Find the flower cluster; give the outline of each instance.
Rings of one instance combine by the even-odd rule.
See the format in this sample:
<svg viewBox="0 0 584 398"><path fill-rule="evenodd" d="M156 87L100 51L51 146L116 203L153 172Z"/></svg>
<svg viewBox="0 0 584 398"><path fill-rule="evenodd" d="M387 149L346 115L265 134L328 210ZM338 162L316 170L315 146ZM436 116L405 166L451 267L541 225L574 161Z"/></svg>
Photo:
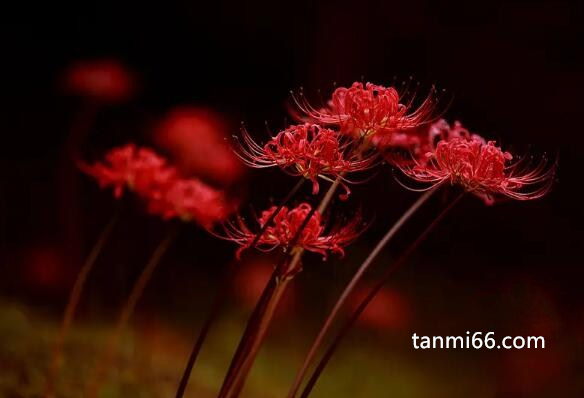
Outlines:
<svg viewBox="0 0 584 398"><path fill-rule="evenodd" d="M393 165L399 167L409 166L426 162L428 158L426 154L435 150L437 145L440 141L463 137L470 138L478 135L470 133L459 121L455 121L451 127L444 118L430 124L421 125L415 128L404 130L393 134L388 141L382 137L373 137L372 142L388 162Z"/></svg>
<svg viewBox="0 0 584 398"><path fill-rule="evenodd" d="M487 141L478 135L470 133L458 122L451 128L442 121L435 134L444 134L433 150L425 153L425 160L418 161L411 165L404 165L400 167L404 174L417 182L428 183L432 187L447 182L460 186L466 191L472 193L481 198L488 204L492 204L496 196L503 196L518 200L527 200L540 198L548 192L551 186L556 166L547 167L547 161L543 160L532 168L523 160L513 162L513 157L509 152L505 152L492 141Z"/></svg>
<svg viewBox="0 0 584 398"><path fill-rule="evenodd" d="M298 248L321 254L326 259L328 251L344 255L343 247L350 243L359 235L358 228L361 219L357 216L344 225L338 225L328 229L323 223L321 213L313 210L310 204L302 203L293 209L283 206L280 210L275 206L263 211L257 222L259 230L254 232L241 217L225 225L225 236L219 236L237 243L241 246L237 252L238 259L242 252L253 245L261 251L271 251L278 247L285 249ZM264 231L258 240L257 236L260 231Z"/></svg>
<svg viewBox="0 0 584 398"><path fill-rule="evenodd" d="M318 194L319 190L318 177L330 180L340 179L346 192L345 199L351 191L344 182L349 181L345 178L346 174L367 170L375 165L376 155L370 152L366 153L356 151L351 141L342 139L336 131L319 126L321 125L307 123L299 125L292 126L280 132L263 146L258 145L244 129L243 134L243 143L238 154L247 165L258 168L272 167L276 166L293 175L305 177L313 182L313 194Z"/></svg>
<svg viewBox="0 0 584 398"><path fill-rule="evenodd" d="M81 170L95 179L101 188L110 188L118 200L129 190L143 202L148 212L166 220L175 218L198 223L214 236L237 244L236 259L248 248L268 252L281 249L283 260L258 283L265 286L252 314L218 396L238 397L290 279L302 270L302 257L307 251L321 255L325 261L330 253L344 256L346 247L365 230L360 214L348 219L331 214L332 223L326 223L323 217L339 189L345 189L340 199L348 200L353 174L369 171L383 158L412 181L423 185L422 191L453 184L491 204L500 197L521 200L539 199L550 190L555 171L555 164L550 167L545 159L534 165L526 158L517 159L497 144L469 131L458 120L451 125L439 116L437 94L433 87L425 98L418 96L419 90L404 83L400 88L356 82L350 86L337 88L323 106L313 106L303 95L294 96L296 124L283 129L264 143L257 143L244 128L234 155L224 143L226 128L214 114L199 108L184 108L172 113L156 130L157 144L173 155L174 164L150 149L131 144L111 149L102 160L92 164L80 163ZM420 196L379 241L354 274L327 317L298 373L288 396L295 397L301 386L306 386L302 396L306 397L347 330L362 313L372 326L402 327L409 319L399 296L383 289L376 308L363 312L382 286L457 201L452 201L384 274L383 278L362 296L319 364L312 363L336 318L375 259L423 203L430 197L433 191ZM253 168L278 168L299 180L279 206L271 206L249 221L239 215L231 217L237 206L225 193L196 178L187 178L182 173L193 173L206 181L227 185L234 184L243 175L240 161ZM98 104L110 103L128 98L136 85L128 72L117 63L103 61L76 65L67 76L68 89ZM128 315L171 240L167 238L158 247L136 283L122 312ZM177 393L181 398L190 372L218 308L210 315L197 339ZM316 206L295 198L305 180L312 183L312 195L319 195L324 180L331 185ZM73 289L82 286L94 261L87 260ZM100 375L90 382L89 396L98 394ZM399 316L391 318L379 316L388 305ZM77 300L73 293L65 314L73 314ZM100 247L111 229L111 222L95 247ZM115 331L122 331L128 317L123 316ZM306 383L304 375L312 368L317 369ZM105 373L107 366L98 365L96 373ZM286 206L300 202L295 208Z"/></svg>
<svg viewBox="0 0 584 398"><path fill-rule="evenodd" d="M249 166L254 168L279 167L291 174L304 177L311 180L313 184L313 194L317 194L319 190L318 178L322 178L330 181L340 180L346 192L341 198L346 198L350 192L347 183L352 182L345 177L349 174L362 171L375 167L379 152L370 149L374 147L410 149L421 144L420 138L414 132L429 122L434 118L436 103L433 92L416 108L412 107L416 95L401 94L396 88L355 82L350 88L340 87L335 90L328 105L320 109L313 107L303 96L295 99L301 114L295 116L306 123L292 126L280 132L264 145L257 144L244 129L238 156Z"/></svg>
<svg viewBox="0 0 584 398"><path fill-rule="evenodd" d="M409 162L408 158L424 154L432 141L429 137L429 127L436 118L438 102L434 87L431 89L429 95L417 102L417 89L411 91L407 85L400 89L368 83L355 82L349 87L340 87L335 90L325 106L318 108L310 104L302 94L294 98L299 111L295 115L298 119L322 124L338 130L341 135L360 140L363 148L374 148L391 163Z"/></svg>
<svg viewBox="0 0 584 398"><path fill-rule="evenodd" d="M263 145L257 144L244 129L237 155L249 166L257 168L279 167L290 174L303 177L313 181L313 194L319 193L319 179L339 181L346 191L343 200L349 193L347 174L368 170L375 166L380 154L392 165L402 170L405 175L418 182L427 183L432 187L449 181L480 197L489 205L497 195L520 200L534 199L543 196L550 188L555 167L548 168L545 161L531 168L524 161L514 162L509 152L504 152L492 142L472 133L457 121L451 125L443 119L437 120L437 101L434 89L415 107L417 93L368 83L355 82L349 87L336 88L326 106L318 108L311 105L302 95L294 98L299 110L294 116L304 123L292 126L280 132ZM228 237L241 245L240 251L254 245L254 235L241 219L227 226ZM265 250L290 245L290 238L278 234L275 227L269 226L257 246ZM293 223L286 218L306 211L306 205L277 215L278 225L288 232ZM258 222L262 228L274 209L265 211ZM310 244L301 234L306 250L318 251L319 245ZM310 220L308 231L318 231L313 225L320 225Z"/></svg>
<svg viewBox="0 0 584 398"><path fill-rule="evenodd" d="M435 115L436 101L432 92L416 109L413 105L415 95L402 94L395 87L386 87L369 83L354 82L350 88L340 87L335 90L327 106L317 109L302 97L295 101L303 114L302 118L328 126L338 126L342 134L358 137L375 137L388 143L395 139L398 142L408 135L396 139L395 135L427 123L434 119Z"/></svg>
<svg viewBox="0 0 584 398"><path fill-rule="evenodd" d="M92 165L83 163L79 166L85 173L94 177L102 188L113 188L115 198L120 198L126 189L135 193L146 202L149 213L160 215L163 219L179 218L186 221L193 220L207 228L211 227L213 223L224 220L234 210L234 206L223 193L194 178L183 178L173 166L169 165L167 160L150 149L136 147L133 143L110 150L105 156L103 162L97 162Z"/></svg>

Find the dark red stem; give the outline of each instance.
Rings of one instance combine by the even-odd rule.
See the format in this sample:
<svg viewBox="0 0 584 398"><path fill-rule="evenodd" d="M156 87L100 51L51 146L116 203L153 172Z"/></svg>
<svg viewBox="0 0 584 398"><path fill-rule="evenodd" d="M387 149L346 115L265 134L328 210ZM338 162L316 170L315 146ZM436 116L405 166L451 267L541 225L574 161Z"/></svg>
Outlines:
<svg viewBox="0 0 584 398"><path fill-rule="evenodd" d="M226 300L229 286L236 268L233 263L226 268L221 278L219 292L215 298L210 311L195 341L179 384L175 397L182 398L186 389L193 368L212 325L215 321L219 312ZM306 180L302 177L282 201L258 233L252 242L251 247L255 246L273 220L280 211L292 198L300 189Z"/></svg>
<svg viewBox="0 0 584 398"><path fill-rule="evenodd" d="M441 212L395 262L391 267L387 269L381 279L375 285L370 292L360 304L347 321L343 325L318 364L303 391L300 398L307 398L312 390L318 379L343 339L367 306L387 282L393 273L397 271L424 240L434 228L463 197L465 193L462 193L446 207Z"/></svg>
<svg viewBox="0 0 584 398"><path fill-rule="evenodd" d="M371 264L387 244L400 229L419 208L424 203L430 198L437 188L435 188L421 195L401 217L397 220L367 257L356 272L337 300L333 308L327 317L311 346L299 370L296 375L291 388L288 394L288 398L294 398L299 390L301 383L309 368L321 344L347 299Z"/></svg>

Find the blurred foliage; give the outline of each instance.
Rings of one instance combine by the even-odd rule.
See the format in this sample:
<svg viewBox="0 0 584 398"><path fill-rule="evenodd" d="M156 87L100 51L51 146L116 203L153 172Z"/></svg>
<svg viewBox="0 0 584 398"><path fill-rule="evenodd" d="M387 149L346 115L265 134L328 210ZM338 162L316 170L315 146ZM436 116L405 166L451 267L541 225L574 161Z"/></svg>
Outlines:
<svg viewBox="0 0 584 398"><path fill-rule="evenodd" d="M128 397L168 397L173 395L190 347L188 337L163 324L136 327L132 332L126 334L108 380L101 390L101 398ZM42 393L50 350L58 325L55 319L51 320L21 305L4 303L0 308L0 397L36 397ZM347 396L383 396L390 385L395 397L415 397L432 385L439 391L438 373L435 380L426 380L427 386L419 384L420 375L411 363L375 348L373 339L353 341L350 349L344 350L337 360L333 361L315 392L314 397ZM284 341L283 331L276 328L274 335L260 355L247 385L244 396L266 398L284 396L308 343L308 339L301 341ZM205 347L193 373L187 394L188 397L213 397L221 382L233 351L238 341L244 318L240 313L220 321ZM65 397L79 397L83 390L83 382L91 371L97 353L102 349L109 330L107 324L82 324L74 328L65 345L66 361L58 385L59 395Z"/></svg>
<svg viewBox="0 0 584 398"><path fill-rule="evenodd" d="M394 332L356 330L333 359L314 390L313 397L385 397L389 395L396 398L431 397L501 397L496 378L490 372L488 356L475 350L412 350L411 337ZM107 383L102 388L100 398L134 397L149 398L173 396L190 348L192 336L175 322L155 317L149 314L147 318L138 317L133 329L124 336L120 350L110 371ZM21 304L0 302L0 398L39 397L43 390L50 350L58 327L58 319ZM276 324L254 367L242 397L257 398L279 398L284 397L316 326L309 323L301 326L302 338L291 338L291 324L287 318ZM215 325L196 365L185 397L214 397L220 385L244 325L247 313L232 310ZM76 324L65 345L66 360L57 388L60 398L81 397L85 381L92 370L97 355L103 347L111 327L108 322L83 321ZM567 396L578 389L575 385L566 389ZM543 391L538 397L552 396Z"/></svg>

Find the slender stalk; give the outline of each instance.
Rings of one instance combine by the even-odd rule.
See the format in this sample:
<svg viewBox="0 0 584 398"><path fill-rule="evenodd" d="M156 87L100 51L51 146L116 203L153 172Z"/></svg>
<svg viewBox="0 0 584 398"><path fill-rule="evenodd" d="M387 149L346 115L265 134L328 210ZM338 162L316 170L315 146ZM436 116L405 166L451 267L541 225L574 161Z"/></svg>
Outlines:
<svg viewBox="0 0 584 398"><path fill-rule="evenodd" d="M290 262L284 261L277 266L260 299L253 314L257 316L257 320L251 319L233 360L218 397L223 398L228 397L233 398L237 397L243 388L246 379L262 344L273 314L269 314L269 318L266 322L263 319L277 290L278 295L282 294L290 279L299 271L300 263L304 250L300 248L294 251L294 256ZM316 211L322 214L330 203L341 181L339 176L331 185L317 208L313 208L304 220L292 241L289 247L294 247L302 232ZM284 282L280 292L277 286ZM260 331L261 335L256 332Z"/></svg>
<svg viewBox="0 0 584 398"><path fill-rule="evenodd" d="M342 307L355 287L369 267L386 245L417 210L430 198L437 188L435 188L426 192L417 199L412 205L396 222L379 242L362 264L347 285L323 324L311 346L299 370L296 375L291 388L288 394L288 398L294 398L298 391L305 375L308 370L315 355L325 336Z"/></svg>
<svg viewBox="0 0 584 398"><path fill-rule="evenodd" d="M241 366L241 370L236 376L233 382L234 388L227 393L228 398L238 397L244 386L245 381L249 373L265 337L274 314L289 283L292 279L292 277L284 277L278 281L257 327L257 331L252 342L248 353Z"/></svg>
<svg viewBox="0 0 584 398"><path fill-rule="evenodd" d="M278 272L273 281L274 287L270 290L270 295L261 318L258 323L256 332L251 341L247 352L241 363L239 372L235 375L232 384L234 386L231 390L227 391L226 397L233 398L238 396L243 388L246 379L250 372L256 357L262 344L276 309L284 292L296 271L291 270L300 268L300 261L304 251L300 249L296 253L290 263L285 269L289 271Z"/></svg>
<svg viewBox="0 0 584 398"><path fill-rule="evenodd" d="M288 266L289 258L286 254L275 268L258 301L247 324L246 328L234 355L218 397L224 398L229 392L242 367L245 360L249 354L252 346L255 335L261 322L261 319L275 291L279 281L286 270L291 268ZM306 221L310 219L316 210L314 208L309 214L305 220ZM302 251L300 248L296 253L296 258ZM300 231L304 228L306 223L302 224Z"/></svg>
<svg viewBox="0 0 584 398"><path fill-rule="evenodd" d="M234 354L218 396L223 398L231 387L233 381L239 370L243 360L249 351L252 339L256 331L262 315L266 308L268 302L273 293L275 286L275 282L280 274L287 261L287 256L284 256L283 260L279 261L263 291L248 321L246 327ZM314 209L307 217L300 229L300 231L305 227L308 221L314 212ZM294 240L300 235L298 234L293 240ZM267 226L269 222L264 225Z"/></svg>
<svg viewBox="0 0 584 398"><path fill-rule="evenodd" d="M200 332L195 341L179 384L176 394L176 398L182 398L186 389L193 368L211 327L226 299L229 283L232 280L235 267L229 265L222 276L219 291L212 305L211 310L203 324ZM253 248L261 238L273 220L280 211L302 187L306 179L300 178L297 183L282 201L275 211L272 214L269 219L259 231L251 245Z"/></svg>
<svg viewBox="0 0 584 398"><path fill-rule="evenodd" d="M68 250L70 258L77 262L83 261L83 253L78 252L82 245L83 238L78 224L82 214L79 204L79 197L80 193L78 169L74 166L81 157L81 149L97 119L100 107L96 102L83 100L74 117L62 149L59 163L57 184L58 190L59 218L64 241L68 242Z"/></svg>
<svg viewBox="0 0 584 398"><path fill-rule="evenodd" d="M96 398L100 387L104 380L106 372L117 349L122 333L126 327L134 311L136 305L159 263L169 247L174 240L179 228L175 228L165 237L155 249L148 262L137 279L127 300L119 315L115 328L109 338L104 354L99 358L93 374L89 379L85 396L89 398Z"/></svg>
<svg viewBox="0 0 584 398"><path fill-rule="evenodd" d="M229 391L245 356L249 351L251 345L251 341L259 323L261 316L265 310L274 290L275 284L277 277L281 271L281 262L274 270L267 285L265 287L249 319L243 334L238 345L229 367L222 386L218 395L219 398L224 398Z"/></svg>
<svg viewBox="0 0 584 398"><path fill-rule="evenodd" d="M434 228L463 197L465 193L462 193L438 214L438 215L418 237L385 272L382 277L374 286L370 292L363 300L355 310L347 321L343 325L326 351L306 385L301 395L301 398L307 398L312 390L319 377L343 339L367 306L387 282L391 276L402 266L409 257L425 239Z"/></svg>
<svg viewBox="0 0 584 398"><path fill-rule="evenodd" d="M44 394L45 398L50 398L54 396L55 385L63 363L63 345L72 323L83 291L85 283L99 255L102 251L105 244L108 240L119 218L119 211L117 211L103 229L85 261L78 273L69 296L59 331L54 345L51 362Z"/></svg>
<svg viewBox="0 0 584 398"><path fill-rule="evenodd" d="M340 176L332 183L325 195L321 201L317 209L318 212L322 215L330 203L340 184L342 175ZM297 237L298 239L299 235L303 228L297 233ZM308 219L304 221L307 223L309 219L308 217Z"/></svg>

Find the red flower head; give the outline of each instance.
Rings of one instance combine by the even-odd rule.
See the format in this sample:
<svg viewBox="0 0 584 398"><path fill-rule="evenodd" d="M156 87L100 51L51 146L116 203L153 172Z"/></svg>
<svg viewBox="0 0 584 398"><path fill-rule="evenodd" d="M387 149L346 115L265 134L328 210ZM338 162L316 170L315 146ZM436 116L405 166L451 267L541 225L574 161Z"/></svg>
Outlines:
<svg viewBox="0 0 584 398"><path fill-rule="evenodd" d="M218 183L222 186L228 186L240 180L243 175L244 168L226 141L228 134L229 127L221 116L210 110L193 107L180 107L170 112L157 127L155 136L157 144L171 153L177 168L189 175L196 175L206 180L210 180Z"/></svg>
<svg viewBox="0 0 584 398"><path fill-rule="evenodd" d="M126 187L142 196L158 197L168 184L176 178L176 170L167 164L166 159L160 156L150 149L146 148L137 148L133 143L110 150L106 155L104 162L98 162L92 165L81 164L80 168L86 173L96 178L101 188L114 187L114 197L120 198Z"/></svg>
<svg viewBox="0 0 584 398"><path fill-rule="evenodd" d="M235 210L236 204L228 200L223 192L215 189L196 179L192 178L190 179L177 179L166 185L160 196L156 198L149 198L148 209L150 213L159 215L165 219L169 219L177 217L185 221L189 221L193 220L207 229L211 228L213 224L224 220Z"/></svg>
<svg viewBox="0 0 584 398"><path fill-rule="evenodd" d="M134 88L134 80L131 74L122 64L115 60L107 59L102 60L84 61L79 61L68 68L65 74L65 86L70 92L104 102L118 102L123 101L130 97Z"/></svg>
<svg viewBox="0 0 584 398"><path fill-rule="evenodd" d="M484 199L486 204L492 204L495 196L499 195L519 200L527 200L539 198L546 194L550 189L555 170L555 166L546 169L547 162L543 161L531 169L522 161L512 163L513 156L508 152L504 152L492 141L487 142L478 135L474 135L470 137L457 137L439 142L434 152L428 153L426 162L400 168L404 173L416 181L424 183L429 183L434 186L448 181L452 184L460 185L466 190Z"/></svg>
<svg viewBox="0 0 584 398"><path fill-rule="evenodd" d="M353 241L358 235L357 227L361 219L357 217L345 225L333 227L325 234L325 227L322 222L321 216L318 211L314 212L304 228L299 231L312 209L308 203L303 203L292 209L283 206L265 231L255 246L261 251L271 251L278 247L289 249L293 243L295 247L321 254L326 259L328 251L344 255L343 247ZM257 232L252 231L240 216L237 221L225 224L226 235L221 237L235 242L241 246L237 251L236 256L240 257L241 252L250 247L256 238ZM263 228L278 208L274 206L263 212L258 221L259 227Z"/></svg>
<svg viewBox="0 0 584 398"><path fill-rule="evenodd" d="M385 158L392 164L398 166L410 166L416 163L425 163L428 159L425 154L432 152L436 149L436 144L442 140L449 140L455 138L470 138L477 135L473 134L458 121L455 121L451 127L446 120L441 119L433 123L422 125L415 128L402 131L389 136L376 136L372 137L372 143L383 153Z"/></svg>
<svg viewBox="0 0 584 398"><path fill-rule="evenodd" d="M215 189L196 179L189 179L181 178L175 168L169 165L166 159L147 148L138 148L132 144L121 147L112 149L105 157L105 162L98 162L93 165L80 164L81 169L86 173L96 178L101 188L114 187L114 197L120 198L126 188L134 192L146 202L150 213L159 215L165 219L178 217L186 221L193 220L209 229L213 223L224 220L235 208L235 204L227 199L223 192Z"/></svg>
<svg viewBox="0 0 584 398"><path fill-rule="evenodd" d="M341 87L336 89L333 94L328 106L319 109L315 108L302 98L295 101L307 120L329 126L339 126L341 133L357 137L370 137L375 136L382 137L388 144L393 138L400 142L403 138L393 136L402 131L414 128L432 120L434 116L436 103L433 93L424 100L419 107L413 109L413 102L416 96L410 94L406 100L394 87L385 87L367 83L364 88L363 83L356 82L349 88Z"/></svg>
<svg viewBox="0 0 584 398"><path fill-rule="evenodd" d="M277 166L293 175L302 176L311 180L313 184L313 194L317 194L319 190L318 177L333 181L339 177L343 180L343 186L346 191L345 198L350 192L346 182L350 182L343 177L348 173L362 171L375 166L376 155L369 153L358 152L354 146L352 141L344 139L335 131L313 124L307 124L295 125L281 132L262 147L254 141L244 129L243 134L244 141L240 147L239 156L249 167L264 168Z"/></svg>

